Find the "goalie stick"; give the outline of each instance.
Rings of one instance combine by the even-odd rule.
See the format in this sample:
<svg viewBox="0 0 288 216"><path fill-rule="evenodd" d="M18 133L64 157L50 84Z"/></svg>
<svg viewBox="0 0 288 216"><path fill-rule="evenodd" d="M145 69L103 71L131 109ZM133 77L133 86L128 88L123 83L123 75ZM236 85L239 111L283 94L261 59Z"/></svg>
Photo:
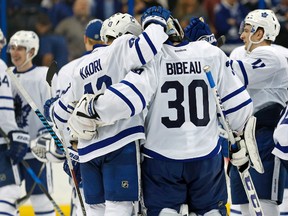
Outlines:
<svg viewBox="0 0 288 216"><path fill-rule="evenodd" d="M212 74L210 70L210 66L206 65L203 69L206 75L216 103L218 112L220 113L220 118L222 122L221 122L228 135L228 140L232 150L237 152L238 148L235 139L227 117L225 116L224 112L225 110L222 103L215 83ZM248 168L249 170L249 165L250 161L248 161L248 162L241 166L237 168L241 179L248 199L254 211L254 215L257 216L264 216L263 211L261 207L259 199L256 191L250 174Z"/></svg>
<svg viewBox="0 0 288 216"><path fill-rule="evenodd" d="M68 165L70 170L74 185L76 191L81 205L83 216L86 216L86 211L84 205L83 199L78 185L76 177L68 150L67 145L63 145L62 141L59 138L56 133L43 115L40 111L35 103L31 97L25 89L18 80L16 76L15 76L11 67L10 67L6 69L6 71L15 85L19 91L26 100L43 124L50 134L54 140L56 145L58 146L58 148L64 152L67 159Z"/></svg>
<svg viewBox="0 0 288 216"><path fill-rule="evenodd" d="M42 182L31 168L29 164L24 160L22 160L21 163L25 168L34 181L39 187L53 205L57 212L62 216L64 216L64 214L60 208L49 193ZM10 142L10 141L6 133L0 127L0 132L1 134L4 138L8 145ZM32 188L34 191L35 186L34 185L34 183L30 191L29 190L29 194L31 190L31 194L28 196L27 200L29 197L32 193ZM41 174L42 166L40 170L40 176ZM16 205L17 203L17 201L20 199L16 200Z"/></svg>

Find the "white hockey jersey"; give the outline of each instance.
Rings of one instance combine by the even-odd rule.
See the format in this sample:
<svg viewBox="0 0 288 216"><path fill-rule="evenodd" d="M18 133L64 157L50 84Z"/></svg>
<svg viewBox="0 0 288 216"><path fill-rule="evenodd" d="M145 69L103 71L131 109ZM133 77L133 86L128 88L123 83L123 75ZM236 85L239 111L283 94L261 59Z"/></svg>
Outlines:
<svg viewBox="0 0 288 216"><path fill-rule="evenodd" d="M231 58L235 59L237 56L241 60L235 60L231 60L231 67L239 77L244 84L251 97L253 101L254 107L254 113L272 104L277 103L285 107L285 104L288 99L288 68L287 59L284 57L283 52L279 52L274 46L263 46L255 48L250 54L246 54L243 58L243 54L239 54L234 53Z"/></svg>
<svg viewBox="0 0 288 216"><path fill-rule="evenodd" d="M288 160L288 107L286 107L285 111L276 128L273 135L275 144L275 147L272 152L275 155L284 160Z"/></svg>
<svg viewBox="0 0 288 216"><path fill-rule="evenodd" d="M108 46L100 46L87 55L81 58L73 72L72 82L66 93L62 95L59 101L54 106L54 120L59 129L62 130L67 126L67 122L73 110L71 103L80 99L84 93L88 93L101 94L108 87L112 84L120 81L130 69L138 67L146 63L152 59L161 48L168 37L160 25L150 24L138 38L132 35L124 35L114 40L112 44ZM141 114L132 119L119 121L115 125L103 127L98 130L98 138L89 141L80 139L78 145L78 150L80 162L85 162L118 149L133 141L145 138L144 134L143 119Z"/></svg>
<svg viewBox="0 0 288 216"><path fill-rule="evenodd" d="M41 113L43 114L43 106L46 100L50 98L50 88L46 81L46 75L48 68L43 66L44 67L38 67L34 66L26 72L17 72L15 68L13 70L19 81L28 93L32 98ZM16 86L15 87L12 82L12 86L15 108L15 112L16 120L18 127L22 129L30 134L31 140L34 139L46 130L41 121L32 109Z"/></svg>
<svg viewBox="0 0 288 216"><path fill-rule="evenodd" d="M9 76L5 71L7 68L6 64L0 59L0 116L1 122L0 126L3 131L4 131L7 135L9 131L13 130L17 130L18 128L15 120L14 105L11 87L11 81ZM3 144L7 143L0 133L0 145Z"/></svg>
<svg viewBox="0 0 288 216"><path fill-rule="evenodd" d="M217 144L218 138L218 124L216 104L206 76L203 67L209 65L223 103L227 117L233 130L239 131L243 130L244 125L249 116L251 116L253 107L251 99L241 82L231 70L229 64L229 60L223 52L218 48L211 45L205 41L198 41L200 42L184 43L179 46L164 45L162 52L157 55L154 61L141 68L129 73L124 80L117 84L110 86L103 96L100 96L97 101L95 107L101 119L105 122L109 123L122 118L127 118L135 115L139 113L148 105L148 112L145 121L145 125L146 141L144 145L143 152L147 156L164 160L173 160L186 161L210 158L219 153L221 147Z"/></svg>

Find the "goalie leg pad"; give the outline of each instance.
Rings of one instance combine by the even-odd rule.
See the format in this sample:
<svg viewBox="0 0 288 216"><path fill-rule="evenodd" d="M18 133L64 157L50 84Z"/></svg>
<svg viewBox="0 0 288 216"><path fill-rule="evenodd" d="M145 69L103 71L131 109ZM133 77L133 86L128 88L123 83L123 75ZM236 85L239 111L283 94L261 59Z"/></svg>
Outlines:
<svg viewBox="0 0 288 216"><path fill-rule="evenodd" d="M251 167L252 167L259 173L264 173L264 170L262 162L258 151L258 147L256 141L255 135L256 121L256 117L252 116L251 116L247 122L244 131L244 137L248 154L251 162Z"/></svg>

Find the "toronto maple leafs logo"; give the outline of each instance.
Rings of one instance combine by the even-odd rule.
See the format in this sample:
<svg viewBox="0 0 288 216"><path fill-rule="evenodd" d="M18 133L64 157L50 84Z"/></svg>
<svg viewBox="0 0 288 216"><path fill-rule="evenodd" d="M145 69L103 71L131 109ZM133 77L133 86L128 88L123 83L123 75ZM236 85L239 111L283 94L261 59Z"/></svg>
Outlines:
<svg viewBox="0 0 288 216"><path fill-rule="evenodd" d="M18 127L23 128L27 126L28 126L28 119L27 119L29 114L31 110L31 107L27 104L24 105L23 102L22 98L17 94L14 99L15 113L16 120Z"/></svg>
<svg viewBox="0 0 288 216"><path fill-rule="evenodd" d="M268 13L266 12L264 12L260 15L265 18L268 16Z"/></svg>

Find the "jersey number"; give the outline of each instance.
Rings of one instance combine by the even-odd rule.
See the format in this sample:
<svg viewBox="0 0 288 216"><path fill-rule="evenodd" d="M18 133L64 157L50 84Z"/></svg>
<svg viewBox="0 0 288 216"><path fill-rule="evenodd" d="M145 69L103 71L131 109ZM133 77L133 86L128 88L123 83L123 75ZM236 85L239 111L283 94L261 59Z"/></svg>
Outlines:
<svg viewBox="0 0 288 216"><path fill-rule="evenodd" d="M97 79L96 88L98 92L102 87L104 83L105 84L107 89L111 84L112 86L112 81L111 77L110 77L106 75L102 76ZM94 94L94 92L92 87L92 83L90 82L91 83L87 83L84 87L84 94Z"/></svg>
<svg viewBox="0 0 288 216"><path fill-rule="evenodd" d="M190 121L196 126L205 126L209 123L210 119L209 112L208 91L208 87L204 80L193 80L188 87L189 111ZM184 86L178 81L166 81L161 88L161 93L167 93L171 89L175 89L176 93L176 100L172 101L168 101L168 107L171 109L176 109L177 115L177 120L172 120L168 117L162 117L162 123L168 128L179 128L184 124L185 120L185 107L183 107L182 103L184 100ZM198 117L197 102L202 103L203 111L203 117L201 118ZM196 89L200 90L201 88L202 94L202 101L196 99Z"/></svg>

